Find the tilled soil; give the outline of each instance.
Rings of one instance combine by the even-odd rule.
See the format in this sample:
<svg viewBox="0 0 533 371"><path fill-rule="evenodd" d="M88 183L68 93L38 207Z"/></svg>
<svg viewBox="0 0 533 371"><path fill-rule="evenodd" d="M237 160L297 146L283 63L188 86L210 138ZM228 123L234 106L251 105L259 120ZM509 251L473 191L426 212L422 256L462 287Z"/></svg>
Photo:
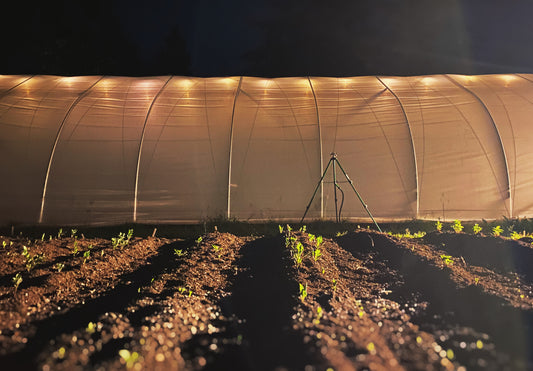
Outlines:
<svg viewBox="0 0 533 371"><path fill-rule="evenodd" d="M360 230L332 239L321 239L304 231L290 231L286 228L275 237L240 237L215 231L196 240L132 239L129 243L113 247L109 240L65 237L39 241L0 237L6 244L0 250L0 363L5 370L106 370L110 369L267 370L467 370L533 370L533 289L527 263L533 256L531 245L526 241L515 242L499 238L443 233L430 234L421 239L397 239L382 233ZM13 279L18 273L23 280L16 289Z"/></svg>

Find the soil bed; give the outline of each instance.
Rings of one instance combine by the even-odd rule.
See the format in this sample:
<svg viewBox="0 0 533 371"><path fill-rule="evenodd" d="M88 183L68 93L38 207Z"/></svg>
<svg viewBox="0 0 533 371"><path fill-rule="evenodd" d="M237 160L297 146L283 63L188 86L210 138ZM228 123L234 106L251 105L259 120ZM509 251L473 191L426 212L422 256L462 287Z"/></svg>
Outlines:
<svg viewBox="0 0 533 371"><path fill-rule="evenodd" d="M0 237L6 244L0 250L0 363L7 369L41 370L176 369L199 370L275 370L463 370L467 369L520 370L532 369L533 299L530 275L525 262L532 257L530 244L494 238L456 234L431 234L422 239L397 239L381 233L359 230L330 240L302 231L285 229L272 237L241 237L215 231L194 239L133 238L119 244L103 239L78 236L45 238L35 241L19 238ZM22 279L17 288L15 277Z"/></svg>

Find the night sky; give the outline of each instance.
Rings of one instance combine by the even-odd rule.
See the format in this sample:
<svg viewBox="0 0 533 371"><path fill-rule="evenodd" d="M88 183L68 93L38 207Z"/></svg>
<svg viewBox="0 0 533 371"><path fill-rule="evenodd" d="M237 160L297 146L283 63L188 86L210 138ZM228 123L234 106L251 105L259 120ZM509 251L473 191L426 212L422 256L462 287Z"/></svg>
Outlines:
<svg viewBox="0 0 533 371"><path fill-rule="evenodd" d="M368 1L346 0L309 0L305 1L267 0L186 1L172 0L99 0L79 2L71 0L44 2L39 6L19 1L4 9L2 25L2 56L0 60L0 74L113 75L145 76L159 75L222 76L240 75L274 77L297 76L417 75L447 73L467 74L533 72L533 0L376 0Z"/></svg>

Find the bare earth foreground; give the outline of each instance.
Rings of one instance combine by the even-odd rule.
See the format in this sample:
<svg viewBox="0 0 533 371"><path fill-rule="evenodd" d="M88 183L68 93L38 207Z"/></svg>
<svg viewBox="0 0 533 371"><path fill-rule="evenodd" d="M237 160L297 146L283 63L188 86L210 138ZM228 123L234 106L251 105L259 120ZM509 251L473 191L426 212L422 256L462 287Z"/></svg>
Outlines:
<svg viewBox="0 0 533 371"><path fill-rule="evenodd" d="M329 370L533 370L533 251L530 242L458 233L431 233L420 239L400 239L367 230L358 230L333 239L323 239L301 231L287 231L286 227L278 236L241 238L227 233L212 232L195 241L152 238L132 238L129 242L113 247L110 240L65 237L32 241L21 238L0 237L0 282L0 366L2 370L107 370L111 369L154 370Z"/></svg>

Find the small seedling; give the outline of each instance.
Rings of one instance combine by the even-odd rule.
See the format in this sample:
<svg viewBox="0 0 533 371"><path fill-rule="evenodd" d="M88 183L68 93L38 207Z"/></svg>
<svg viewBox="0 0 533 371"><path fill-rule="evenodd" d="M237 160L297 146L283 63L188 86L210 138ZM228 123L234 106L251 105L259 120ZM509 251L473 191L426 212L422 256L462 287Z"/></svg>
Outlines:
<svg viewBox="0 0 533 371"><path fill-rule="evenodd" d="M54 267L57 271L58 273L62 271L62 270L65 266L65 264L63 263L56 263Z"/></svg>
<svg viewBox="0 0 533 371"><path fill-rule="evenodd" d="M286 226L287 227L287 231L290 233L292 230L292 229L288 223Z"/></svg>
<svg viewBox="0 0 533 371"><path fill-rule="evenodd" d="M134 229L133 231L133 229L129 229L127 235L126 244L129 244L130 241L133 236Z"/></svg>
<svg viewBox="0 0 533 371"><path fill-rule="evenodd" d="M63 233L63 229L61 227L58 232L58 239L62 238Z"/></svg>
<svg viewBox="0 0 533 371"><path fill-rule="evenodd" d="M41 241L44 241L45 235L45 233L43 233L41 237Z"/></svg>
<svg viewBox="0 0 533 371"><path fill-rule="evenodd" d="M333 287L332 287L334 292L336 292L337 288L337 281L336 279L332 279L332 281Z"/></svg>
<svg viewBox="0 0 533 371"><path fill-rule="evenodd" d="M301 232L305 233L306 231L306 225L304 225L298 230Z"/></svg>
<svg viewBox="0 0 533 371"><path fill-rule="evenodd" d="M279 233L282 234L284 230L282 226L280 225L278 225Z"/></svg>
<svg viewBox="0 0 533 371"><path fill-rule="evenodd" d="M78 231L77 229L71 229L71 238L75 238Z"/></svg>
<svg viewBox="0 0 533 371"><path fill-rule="evenodd" d="M512 231L510 235L510 238L513 240L517 240L523 237L521 234L516 232L517 231Z"/></svg>
<svg viewBox="0 0 533 371"><path fill-rule="evenodd" d="M453 264L453 260L451 255L440 255L440 256L442 260L445 265L449 265Z"/></svg>
<svg viewBox="0 0 533 371"><path fill-rule="evenodd" d="M84 260L83 259L83 264L85 264L90 257L90 251L88 250L84 252L83 256Z"/></svg>
<svg viewBox="0 0 533 371"><path fill-rule="evenodd" d="M474 280L476 286L478 284L480 279L478 278L480 277L476 277Z"/></svg>
<svg viewBox="0 0 533 371"><path fill-rule="evenodd" d="M15 289L15 293L16 293L19 286L22 282L23 281L22 277L20 273L17 273L12 279L13 284Z"/></svg>
<svg viewBox="0 0 533 371"><path fill-rule="evenodd" d="M457 220L454 220L452 227L455 232L458 233L462 232L462 231L464 228L461 223L461 221L456 219Z"/></svg>
<svg viewBox="0 0 533 371"><path fill-rule="evenodd" d="M314 234L309 233L308 236L309 242L311 242L315 241L316 237Z"/></svg>
<svg viewBox="0 0 533 371"><path fill-rule="evenodd" d="M125 349L120 349L119 354L122 359L126 365L127 370L128 369L132 369L138 361L139 359L139 354L136 352L130 352L129 350Z"/></svg>
<svg viewBox="0 0 533 371"><path fill-rule="evenodd" d="M212 244L212 247L215 252L218 252L220 248L220 246L218 245Z"/></svg>
<svg viewBox="0 0 533 371"><path fill-rule="evenodd" d="M438 220L436 222L436 228L438 232L441 232L443 227L442 223Z"/></svg>
<svg viewBox="0 0 533 371"><path fill-rule="evenodd" d="M293 253L293 258L296 265L298 267L302 264L303 260L304 248L301 242L297 242L295 249Z"/></svg>
<svg viewBox="0 0 533 371"><path fill-rule="evenodd" d="M305 286L300 283L299 284L299 289L300 299L303 303L304 302L308 294L307 291L307 282Z"/></svg>
<svg viewBox="0 0 533 371"><path fill-rule="evenodd" d="M86 332L90 334L93 334L95 332L96 328L95 324L93 322L89 322L87 327L86 328Z"/></svg>
<svg viewBox="0 0 533 371"><path fill-rule="evenodd" d="M323 241L323 237L322 236L318 236L317 238L316 236L316 244L317 248L321 245Z"/></svg>
<svg viewBox="0 0 533 371"><path fill-rule="evenodd" d="M322 319L323 314L323 310L320 305L319 307L318 305L316 312L316 317L313 322L318 325L320 322L321 317Z"/></svg>
<svg viewBox="0 0 533 371"><path fill-rule="evenodd" d="M321 255L321 250L317 247L313 252L313 258L316 263Z"/></svg>
<svg viewBox="0 0 533 371"><path fill-rule="evenodd" d="M502 232L503 234L503 230L498 224L497 226L492 228L492 232L493 236L497 237L501 235Z"/></svg>
<svg viewBox="0 0 533 371"><path fill-rule="evenodd" d="M4 240L2 244L3 248L5 249L7 245L7 242Z"/></svg>
<svg viewBox="0 0 533 371"><path fill-rule="evenodd" d="M79 241L75 240L73 249L72 254L74 256L76 256L78 254L79 250L78 246L78 242Z"/></svg>
<svg viewBox="0 0 533 371"><path fill-rule="evenodd" d="M479 225L477 222L475 225L474 223L473 230L474 234L479 234L481 232L483 228L479 226Z"/></svg>
<svg viewBox="0 0 533 371"><path fill-rule="evenodd" d="M203 239L201 235L196 241L197 246L198 248Z"/></svg>
<svg viewBox="0 0 533 371"><path fill-rule="evenodd" d="M185 253L184 253L182 249L174 249L174 254L179 257L185 256L187 254Z"/></svg>

